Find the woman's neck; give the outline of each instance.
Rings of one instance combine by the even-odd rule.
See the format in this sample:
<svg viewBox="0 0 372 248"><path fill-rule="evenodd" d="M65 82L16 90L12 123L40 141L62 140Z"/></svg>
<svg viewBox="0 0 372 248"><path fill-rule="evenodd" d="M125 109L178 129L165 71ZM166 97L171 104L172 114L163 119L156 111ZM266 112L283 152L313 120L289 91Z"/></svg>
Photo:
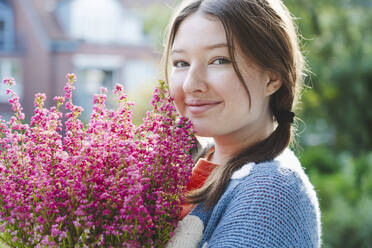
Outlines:
<svg viewBox="0 0 372 248"><path fill-rule="evenodd" d="M227 163L230 159L238 154L243 150L265 139L273 133L274 129L274 122L267 122L266 126L261 126L254 128L250 127L246 127L246 130L240 130L230 134L222 136L213 137L215 146L214 153L210 157L209 161L213 163L222 165Z"/></svg>

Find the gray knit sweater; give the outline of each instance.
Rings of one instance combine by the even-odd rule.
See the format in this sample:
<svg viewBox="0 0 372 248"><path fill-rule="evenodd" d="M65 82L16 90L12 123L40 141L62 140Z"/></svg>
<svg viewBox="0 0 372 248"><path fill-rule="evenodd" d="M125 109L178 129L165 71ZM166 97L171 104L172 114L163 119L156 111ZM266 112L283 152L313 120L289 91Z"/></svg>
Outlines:
<svg viewBox="0 0 372 248"><path fill-rule="evenodd" d="M168 244L168 248L175 247L179 248L206 247L268 247L272 248L277 247L283 248L288 247L304 248L308 247L315 248L320 247L321 239L320 211L318 201L313 187L293 152L288 149L272 161L260 163L248 163L234 173L224 193L213 209L209 211L204 211L203 204L199 204L179 223L174 236Z"/></svg>

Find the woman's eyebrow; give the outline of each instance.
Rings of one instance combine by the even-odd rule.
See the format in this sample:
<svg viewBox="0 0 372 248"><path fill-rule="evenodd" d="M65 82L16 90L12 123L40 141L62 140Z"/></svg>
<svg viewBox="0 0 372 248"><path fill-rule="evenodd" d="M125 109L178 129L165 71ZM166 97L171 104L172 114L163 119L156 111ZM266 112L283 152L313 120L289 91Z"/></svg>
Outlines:
<svg viewBox="0 0 372 248"><path fill-rule="evenodd" d="M207 50L212 50L218 48L222 48L227 47L229 46L225 43L216 43L218 44L210 45L203 48ZM183 49L172 49L171 54L178 53L184 53L187 52Z"/></svg>

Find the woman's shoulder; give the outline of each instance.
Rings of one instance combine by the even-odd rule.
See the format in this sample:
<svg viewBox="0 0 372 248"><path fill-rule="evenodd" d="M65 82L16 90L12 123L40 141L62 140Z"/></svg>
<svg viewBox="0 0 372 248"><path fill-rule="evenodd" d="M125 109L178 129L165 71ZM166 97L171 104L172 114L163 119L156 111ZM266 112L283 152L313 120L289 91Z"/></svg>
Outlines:
<svg viewBox="0 0 372 248"><path fill-rule="evenodd" d="M271 183L275 182L289 184L298 184L313 189L313 186L310 182L308 177L305 172L305 171L300 162L294 153L289 149L285 149L281 154L271 161L267 161L259 163L248 163L244 165L238 170L234 172L231 178L232 180L236 180L243 184L250 182L256 182L258 180L259 183Z"/></svg>
<svg viewBox="0 0 372 248"><path fill-rule="evenodd" d="M237 247L319 247L321 234L320 213L315 192L295 155L289 149L273 160L262 163L248 163L234 173L226 190L215 207L206 212L203 204L198 204L194 209L182 222L179 227L171 247L196 247L200 247L204 244L208 247L220 247L224 246ZM188 244L183 246L179 244Z"/></svg>
<svg viewBox="0 0 372 248"><path fill-rule="evenodd" d="M248 163L234 173L231 178L231 187L229 191L230 198L235 197L239 198L244 197L251 199L255 197L258 199L265 199L266 203L272 200L274 205L282 201L289 201L298 203L301 209L303 204L311 208L313 213L320 219L320 214L319 205L315 190L299 161L295 154L291 150L287 149L284 152L274 159L270 161L259 163Z"/></svg>
<svg viewBox="0 0 372 248"><path fill-rule="evenodd" d="M249 163L244 166L233 174L228 188L221 200L222 207L220 229L223 227L229 228L230 223L242 223L237 225L237 229L247 229L247 231L257 230L257 226L253 223L262 223L258 226L266 233L274 232L268 236L278 238L277 242L289 242L295 247L318 247L320 243L321 232L320 211L316 193L305 172L297 158L292 151L286 150L279 156L271 161L260 163ZM280 236L284 233L290 233L293 237L289 238Z"/></svg>

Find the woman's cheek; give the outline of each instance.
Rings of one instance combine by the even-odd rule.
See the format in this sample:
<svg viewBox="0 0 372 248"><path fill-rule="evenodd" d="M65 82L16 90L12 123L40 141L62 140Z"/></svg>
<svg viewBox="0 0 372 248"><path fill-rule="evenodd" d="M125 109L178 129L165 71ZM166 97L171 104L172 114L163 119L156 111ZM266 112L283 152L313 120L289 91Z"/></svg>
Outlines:
<svg viewBox="0 0 372 248"><path fill-rule="evenodd" d="M178 82L173 76L170 80L169 86L170 96L174 99L174 103L178 113L183 116L185 115L184 96L182 84L182 82Z"/></svg>

